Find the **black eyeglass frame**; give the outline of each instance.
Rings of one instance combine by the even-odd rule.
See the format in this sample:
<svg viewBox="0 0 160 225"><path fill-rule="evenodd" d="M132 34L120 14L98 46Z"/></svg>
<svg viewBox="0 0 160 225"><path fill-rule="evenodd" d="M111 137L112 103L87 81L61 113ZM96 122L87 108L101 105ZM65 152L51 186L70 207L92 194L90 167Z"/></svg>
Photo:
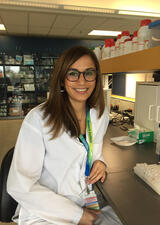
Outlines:
<svg viewBox="0 0 160 225"><path fill-rule="evenodd" d="M71 82L75 82L79 80L81 74L83 74L83 76L85 80L85 81L90 82L92 82L96 80L97 75L97 71L95 69L91 68L86 69L85 71L81 72L79 70L72 68L74 69L69 69L66 74L66 79L70 81ZM74 71L78 72L78 78L76 80L72 80L72 81L68 79L67 73L70 71ZM87 80L85 76L85 73L88 71L94 71L95 73L95 79L91 80Z"/></svg>

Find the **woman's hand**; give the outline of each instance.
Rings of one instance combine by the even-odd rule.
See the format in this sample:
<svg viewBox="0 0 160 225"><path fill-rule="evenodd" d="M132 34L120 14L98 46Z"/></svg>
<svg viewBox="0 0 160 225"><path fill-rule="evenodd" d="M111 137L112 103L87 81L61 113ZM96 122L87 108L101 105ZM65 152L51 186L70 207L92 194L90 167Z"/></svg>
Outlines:
<svg viewBox="0 0 160 225"><path fill-rule="evenodd" d="M85 208L83 210L83 214L78 224L79 225L93 225L94 221L97 219L99 214L101 214L101 211L99 210L93 210Z"/></svg>
<svg viewBox="0 0 160 225"><path fill-rule="evenodd" d="M89 178L87 182L89 183L87 184L93 184L99 180L101 180L101 182L104 182L106 174L106 166L102 161L98 160L96 160L93 164L93 166L92 166Z"/></svg>

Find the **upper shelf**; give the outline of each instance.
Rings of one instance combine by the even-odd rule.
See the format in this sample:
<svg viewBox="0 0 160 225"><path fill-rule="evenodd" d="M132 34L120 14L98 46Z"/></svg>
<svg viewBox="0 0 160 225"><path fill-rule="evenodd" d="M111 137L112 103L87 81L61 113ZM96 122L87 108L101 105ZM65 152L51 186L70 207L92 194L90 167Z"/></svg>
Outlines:
<svg viewBox="0 0 160 225"><path fill-rule="evenodd" d="M127 72L151 72L155 70L159 70L160 68L160 46L159 46L148 49L144 50L143 50L128 54L117 57L112 58L103 60L100 60L100 64L101 72L104 73L108 73Z"/></svg>

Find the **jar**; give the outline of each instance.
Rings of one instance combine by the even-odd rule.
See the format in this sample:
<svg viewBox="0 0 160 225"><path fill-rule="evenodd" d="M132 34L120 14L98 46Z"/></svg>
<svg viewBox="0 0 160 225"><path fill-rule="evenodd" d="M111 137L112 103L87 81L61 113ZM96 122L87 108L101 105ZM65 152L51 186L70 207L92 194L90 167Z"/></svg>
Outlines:
<svg viewBox="0 0 160 225"><path fill-rule="evenodd" d="M96 46L94 50L93 50L95 54L96 55L98 60L102 59L101 58L101 50L99 46L97 48Z"/></svg>
<svg viewBox="0 0 160 225"><path fill-rule="evenodd" d="M105 39L105 44L102 50L102 59L106 59L110 58L111 54L110 56L111 52L111 43L110 39Z"/></svg>
<svg viewBox="0 0 160 225"><path fill-rule="evenodd" d="M130 32L126 30L124 31L122 31L121 36L120 43L120 47L119 45L120 49L120 55L123 55L124 53L124 43L125 39L131 38L130 37Z"/></svg>
<svg viewBox="0 0 160 225"><path fill-rule="evenodd" d="M134 31L132 41L132 52L134 52L138 51L138 36L137 38L138 31L136 31L138 30Z"/></svg>
<svg viewBox="0 0 160 225"><path fill-rule="evenodd" d="M151 22L151 20L149 19L144 19L146 20L142 20L140 24L140 27L138 31L138 50L143 50L148 48L148 46L150 38L151 33L150 32L149 25Z"/></svg>
<svg viewBox="0 0 160 225"><path fill-rule="evenodd" d="M110 39L111 46L110 47L110 55L111 59L113 57L115 57L115 44L114 39Z"/></svg>
<svg viewBox="0 0 160 225"><path fill-rule="evenodd" d="M132 52L132 38L127 38L129 39L125 39L124 44L124 54L128 54Z"/></svg>
<svg viewBox="0 0 160 225"><path fill-rule="evenodd" d="M115 44L115 56L119 56L120 52L119 54L119 50L120 46L119 48L120 44L121 35L120 33L117 37Z"/></svg>

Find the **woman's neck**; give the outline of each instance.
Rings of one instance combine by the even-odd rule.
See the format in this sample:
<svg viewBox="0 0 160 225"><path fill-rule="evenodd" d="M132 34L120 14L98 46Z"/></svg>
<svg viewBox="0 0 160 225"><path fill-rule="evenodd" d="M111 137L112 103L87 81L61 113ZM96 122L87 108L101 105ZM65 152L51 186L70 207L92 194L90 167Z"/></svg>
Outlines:
<svg viewBox="0 0 160 225"><path fill-rule="evenodd" d="M72 106L77 116L77 114L80 114L86 111L86 102L75 102L71 101Z"/></svg>
<svg viewBox="0 0 160 225"><path fill-rule="evenodd" d="M72 104L73 107L76 115L79 122L83 120L81 119L85 119L86 113L86 106L85 102L80 103L82 102L77 103L76 101L76 104Z"/></svg>

